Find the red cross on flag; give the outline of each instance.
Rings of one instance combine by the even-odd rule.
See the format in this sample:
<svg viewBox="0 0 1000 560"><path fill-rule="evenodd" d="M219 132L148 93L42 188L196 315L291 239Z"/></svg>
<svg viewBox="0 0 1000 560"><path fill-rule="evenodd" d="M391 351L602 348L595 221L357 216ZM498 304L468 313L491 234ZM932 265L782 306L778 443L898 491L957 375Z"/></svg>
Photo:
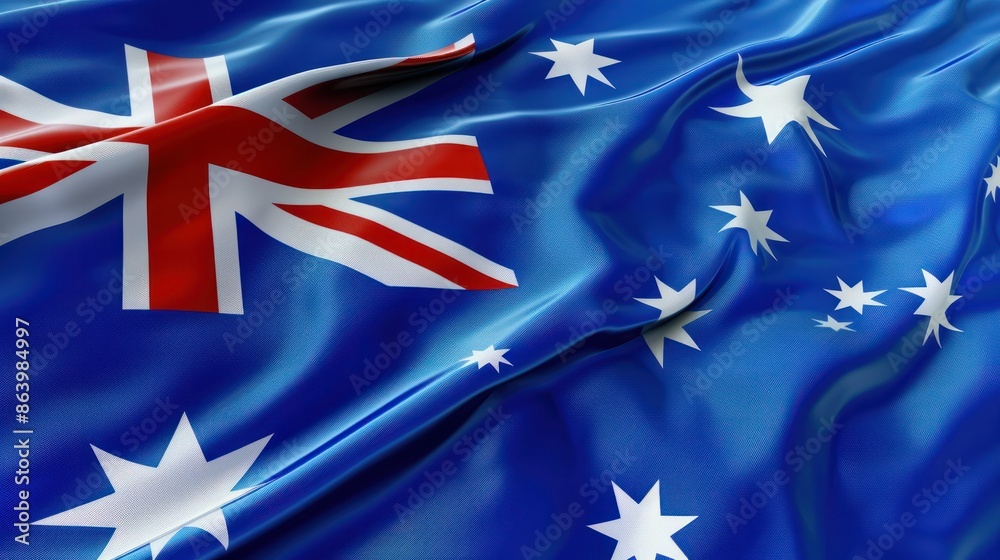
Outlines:
<svg viewBox="0 0 1000 560"><path fill-rule="evenodd" d="M453 191L492 194L492 186L475 137L453 135L392 142L363 141L336 134L339 129L433 84L454 63L474 54L475 42L471 36L445 48L422 56L364 61L306 71L233 96L225 57L190 59L169 57L125 46L132 114L122 116L66 106L0 76L0 157L25 162L0 171L0 244L78 218L119 197L123 197L123 306L127 309L180 310L242 314L243 306L236 215L241 215L271 237L302 252L344 265L389 286L484 290L517 286L514 272L457 243L398 216L357 200L372 195L424 191Z"/></svg>

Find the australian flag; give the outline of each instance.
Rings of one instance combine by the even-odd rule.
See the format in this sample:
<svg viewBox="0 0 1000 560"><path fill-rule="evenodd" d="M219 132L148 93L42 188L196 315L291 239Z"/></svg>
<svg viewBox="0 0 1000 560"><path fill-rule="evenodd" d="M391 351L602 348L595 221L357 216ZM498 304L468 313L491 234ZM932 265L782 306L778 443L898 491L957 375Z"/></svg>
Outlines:
<svg viewBox="0 0 1000 560"><path fill-rule="evenodd" d="M989 560L1000 558L1000 212L1000 11L995 0L619 0L58 0L9 0L0 7L0 507L0 558L39 560L317 559L680 560Z"/></svg>

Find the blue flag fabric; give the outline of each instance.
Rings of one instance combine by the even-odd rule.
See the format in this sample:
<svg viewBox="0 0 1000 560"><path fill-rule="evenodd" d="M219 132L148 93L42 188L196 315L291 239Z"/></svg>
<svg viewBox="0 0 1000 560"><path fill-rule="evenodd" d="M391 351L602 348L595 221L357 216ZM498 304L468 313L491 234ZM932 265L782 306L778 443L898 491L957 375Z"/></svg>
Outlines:
<svg viewBox="0 0 1000 560"><path fill-rule="evenodd" d="M0 157L0 308L7 387L0 389L2 557L32 559L331 558L496 559L990 559L1000 557L1000 384L997 361L1000 253L996 191L1000 184L1000 15L991 0L828 2L523 0L351 1L164 0L44 3L10 0L0 14Z"/></svg>

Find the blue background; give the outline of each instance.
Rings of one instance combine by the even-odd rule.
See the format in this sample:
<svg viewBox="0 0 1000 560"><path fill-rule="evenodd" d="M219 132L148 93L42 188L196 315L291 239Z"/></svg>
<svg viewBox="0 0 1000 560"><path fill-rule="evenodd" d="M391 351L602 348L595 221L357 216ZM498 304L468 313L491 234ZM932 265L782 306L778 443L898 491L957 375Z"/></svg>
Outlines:
<svg viewBox="0 0 1000 560"><path fill-rule="evenodd" d="M543 558L611 558L616 541L585 527L619 517L609 478L637 501L660 480L662 514L699 516L673 537L690 558L853 559L909 511L918 519L883 557L916 560L1000 558L1000 370L996 364L1000 287L984 265L1000 253L995 202L984 199L984 179L1000 151L1000 14L992 1L823 1L408 1L351 60L421 54L475 33L479 52L469 65L417 94L341 131L362 140L397 140L453 133L477 136L496 194L414 193L365 199L514 269L521 287L497 292L462 292L422 333L410 318L442 295L436 290L388 288L336 264L310 258L272 240L244 220L238 226L246 308L278 289L287 299L231 353L223 338L241 325L234 315L122 311L120 296L85 324L77 306L99 295L122 265L120 199L78 220L0 246L0 319L28 318L37 342L77 321L82 331L32 378L32 518L64 512L82 480L86 502L113 492L96 463L90 444L139 463L156 464L185 411L209 460L274 433L240 486L267 485L224 509L232 541L227 558L522 558L530 546ZM343 51L386 2L242 2L220 16L210 0L53 2L58 9L17 52L0 43L0 74L67 105L125 114L128 100L123 43L182 58L226 55L235 93L308 69L347 62ZM745 103L733 77L739 52L751 84L775 83L802 75L831 96L812 105L841 130L816 127L826 158L793 123L768 147L760 120L730 118L709 109ZM699 294L692 309L713 311L687 327L701 352L668 341L662 369L639 336L657 312L628 297L657 297L648 269L632 295L620 286L646 264L652 248L668 256L654 274L676 290L696 278ZM34 526L30 549L15 544L7 522L0 556L35 559L97 558L111 530ZM596 53L622 61L602 70L615 88L590 80L584 97L567 77L545 80L552 63L530 53L596 38ZM924 338L918 298L896 288L923 285L921 268L943 279L953 270L961 300L948 314L961 333L942 330L943 349ZM743 230L718 231L731 217L708 207L738 203L741 189L758 209L774 210L769 226L790 241L754 256ZM204 533L186 528L158 558L221 557L223 547ZM862 315L834 310L836 277L886 293ZM402 331L415 339L371 385L356 393L352 380ZM958 460L971 470L924 514L911 500ZM791 479L734 532L730 519L780 469ZM844 427L796 472L784 458L817 434L824 419ZM159 397L181 407L132 450L124 434L150 417ZM397 511L446 460L458 470L402 520ZM41 9L33 2L7 1L0 22L6 40ZM464 119L444 117L489 75L502 85ZM500 373L459 361L490 344L510 349ZM566 529L544 533L575 501L584 513ZM854 333L813 328L827 314L853 323ZM733 172L763 152L768 159L733 185ZM2 475L0 505L14 500L11 476ZM490 410L511 417L483 437ZM788 310L774 312L777 290L795 295ZM0 411L13 411L12 376L0 399ZM558 356L581 330L588 333L578 351ZM13 452L0 453L0 470L13 472ZM605 142L596 140L618 119L624 127ZM715 24L725 8L736 12L730 25ZM127 557L150 558L148 546Z"/></svg>

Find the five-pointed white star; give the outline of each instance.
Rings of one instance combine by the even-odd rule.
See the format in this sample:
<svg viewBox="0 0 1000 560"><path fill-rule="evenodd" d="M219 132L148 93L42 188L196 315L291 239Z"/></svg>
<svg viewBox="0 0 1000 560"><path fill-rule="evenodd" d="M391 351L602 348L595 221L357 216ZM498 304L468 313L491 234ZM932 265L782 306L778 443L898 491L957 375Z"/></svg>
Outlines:
<svg viewBox="0 0 1000 560"><path fill-rule="evenodd" d="M98 560L110 560L150 543L154 560L171 538L185 527L199 528L211 534L227 549L229 542L228 531L222 507L252 491L254 487L233 490L254 463L271 436L266 437L212 461L207 461L185 413L158 465L153 467L131 462L91 446L115 492L109 495L33 523L42 525L115 528L114 533Z"/></svg>
<svg viewBox="0 0 1000 560"><path fill-rule="evenodd" d="M727 115L744 118L762 118L769 146L773 142L782 130L792 122L798 123L824 155L826 154L811 126L811 119L828 128L840 130L817 112L805 99L806 90L810 76L806 75L797 77L780 84L759 86L750 84L743 72L743 57L739 55L736 77L739 88L751 101L743 105L723 108L710 107L714 110Z"/></svg>
<svg viewBox="0 0 1000 560"><path fill-rule="evenodd" d="M757 255L757 245L760 244L772 257L776 258L768 244L769 240L788 242L785 238L770 229L767 225L773 210L761 211L756 211L744 193L740 191L741 202L739 206L729 205L711 206L711 208L733 215L733 219L722 228L719 232L734 228L745 229L749 236L753 253Z"/></svg>
<svg viewBox="0 0 1000 560"><path fill-rule="evenodd" d="M471 356L463 359L466 365L474 364L478 364L478 369L481 369L487 365L491 365L499 374L500 368L500 364L513 365L503 357L510 349L497 349L492 345L481 351L477 350L473 350Z"/></svg>
<svg viewBox="0 0 1000 560"><path fill-rule="evenodd" d="M658 554L674 560L689 560L672 538L674 534L695 520L698 516L661 516L659 481L657 481L641 502L637 503L616 484L612 482L620 518L588 527L618 541L612 560L656 560Z"/></svg>
<svg viewBox="0 0 1000 560"><path fill-rule="evenodd" d="M991 164L992 172L991 176L984 179L987 184L987 190L986 197L992 197L994 202L996 202L996 194L999 187L1000 189L1000 156L997 156L997 165Z"/></svg>
<svg viewBox="0 0 1000 560"><path fill-rule="evenodd" d="M644 333L644 339L660 365L664 366L664 343L666 338L698 350L700 349L693 339L684 329L686 325L708 314L712 310L694 311L677 314L693 303L696 296L696 279L692 281L680 291L675 291L656 277L660 298L636 298L636 301L660 311L658 321L677 315L673 319Z"/></svg>
<svg viewBox="0 0 1000 560"><path fill-rule="evenodd" d="M599 69L621 62L614 59L595 54L594 50L595 38L574 45L550 39L557 50L544 52L532 52L531 54L546 58L554 62L546 80L567 75L571 77L581 94L585 95L588 76L591 77L613 88L615 88Z"/></svg>
<svg viewBox="0 0 1000 560"><path fill-rule="evenodd" d="M839 290L824 289L824 290L840 300L835 310L851 307L860 314L863 314L863 309L865 305L872 306L884 306L884 304L874 300L875 297L885 292L885 290L869 292L864 292L863 281L859 281L856 285L852 287L847 285L840 277L836 277L840 286Z"/></svg>
<svg viewBox="0 0 1000 560"><path fill-rule="evenodd" d="M942 282L926 270L922 270L926 287L900 288L900 289L922 297L924 301L913 314L930 317L924 340L924 345L932 332L941 348L941 343L939 331L941 326L956 332L964 332L950 324L946 316L946 310L963 296L951 295L954 271Z"/></svg>
<svg viewBox="0 0 1000 560"><path fill-rule="evenodd" d="M814 319L812 320L818 323L815 327L822 328L827 328L837 332L841 331L841 330L854 332L854 329L848 328L853 322L837 322L832 316L828 315L826 320Z"/></svg>

